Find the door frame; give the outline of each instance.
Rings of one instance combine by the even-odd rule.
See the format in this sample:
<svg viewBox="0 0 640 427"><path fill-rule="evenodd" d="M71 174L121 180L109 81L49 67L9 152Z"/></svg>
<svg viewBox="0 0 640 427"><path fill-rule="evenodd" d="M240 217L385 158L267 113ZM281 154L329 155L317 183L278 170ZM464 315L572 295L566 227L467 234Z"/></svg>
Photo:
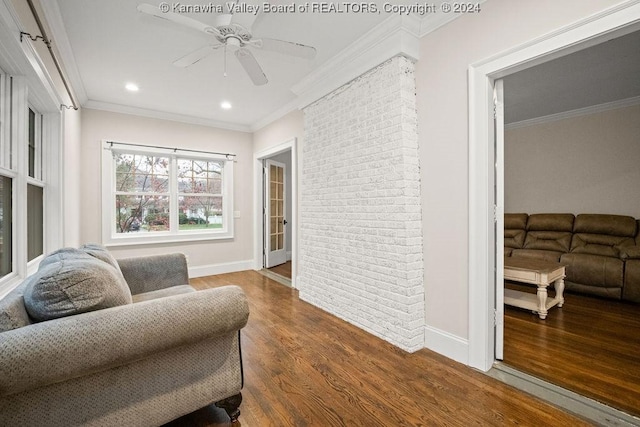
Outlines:
<svg viewBox="0 0 640 427"><path fill-rule="evenodd" d="M493 148L494 141L493 110L493 91L494 81L508 75L597 44L608 38L621 36L640 29L640 3L636 0L630 0L621 4L492 58L470 65L468 71L469 95L469 273L468 281L469 302L469 320L468 365L483 371L489 371L495 362L495 323L504 321L495 306L496 281L494 255L498 249L493 240L495 199L493 189L493 178L495 159Z"/></svg>
<svg viewBox="0 0 640 427"><path fill-rule="evenodd" d="M299 224L297 211L298 199L298 157L297 153L298 147L298 142L295 137L275 146L264 149L255 153L253 157L254 171L254 254L253 260L254 270L261 270L263 267L263 254L264 244L263 239L265 234L262 209L263 205L264 188L263 181L263 160L287 151L291 151L291 193L289 196L289 203L291 203L292 214L289 220L292 240L291 253L292 269L291 286L297 289L297 265L298 243L298 230Z"/></svg>

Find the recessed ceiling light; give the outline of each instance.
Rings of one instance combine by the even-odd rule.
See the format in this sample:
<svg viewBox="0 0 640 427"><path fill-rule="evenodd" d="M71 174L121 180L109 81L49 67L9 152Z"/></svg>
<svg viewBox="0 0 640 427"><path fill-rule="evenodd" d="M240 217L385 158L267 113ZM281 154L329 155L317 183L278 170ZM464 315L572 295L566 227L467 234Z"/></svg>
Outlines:
<svg viewBox="0 0 640 427"><path fill-rule="evenodd" d="M139 86L134 83L127 83L125 86L125 87L128 91L135 92L139 91Z"/></svg>
<svg viewBox="0 0 640 427"><path fill-rule="evenodd" d="M221 108L227 110L231 109L232 107L231 103L227 101L222 101L220 105Z"/></svg>

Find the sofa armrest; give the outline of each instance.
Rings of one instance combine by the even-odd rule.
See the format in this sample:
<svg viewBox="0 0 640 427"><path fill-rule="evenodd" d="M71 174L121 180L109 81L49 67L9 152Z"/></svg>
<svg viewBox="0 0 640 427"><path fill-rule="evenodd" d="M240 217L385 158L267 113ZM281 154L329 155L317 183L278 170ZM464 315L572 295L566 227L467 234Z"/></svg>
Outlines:
<svg viewBox="0 0 640 427"><path fill-rule="evenodd" d="M633 259L640 259L640 246L625 246L620 248L620 258L624 260Z"/></svg>
<svg viewBox="0 0 640 427"><path fill-rule="evenodd" d="M166 288L178 285L184 285L189 283L188 272L186 257L180 253L175 253L171 254L146 256L120 259L117 260L124 277L131 290L132 294L136 294L148 292Z"/></svg>
<svg viewBox="0 0 640 427"><path fill-rule="evenodd" d="M99 372L138 360L163 351L239 331L247 323L249 312L247 300L243 291L238 286L226 286L219 288L210 289L90 312L35 324L9 331L0 334L0 395L7 395Z"/></svg>

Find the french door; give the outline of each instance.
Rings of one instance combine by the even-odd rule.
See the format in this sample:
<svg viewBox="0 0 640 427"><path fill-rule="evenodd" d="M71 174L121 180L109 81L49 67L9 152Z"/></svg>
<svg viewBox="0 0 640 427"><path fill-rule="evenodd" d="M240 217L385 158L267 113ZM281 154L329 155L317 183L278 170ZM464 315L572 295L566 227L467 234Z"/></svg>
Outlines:
<svg viewBox="0 0 640 427"><path fill-rule="evenodd" d="M265 263L265 267L269 268L286 262L286 230L287 221L285 217L286 213L286 190L285 179L286 165L269 159L265 161Z"/></svg>

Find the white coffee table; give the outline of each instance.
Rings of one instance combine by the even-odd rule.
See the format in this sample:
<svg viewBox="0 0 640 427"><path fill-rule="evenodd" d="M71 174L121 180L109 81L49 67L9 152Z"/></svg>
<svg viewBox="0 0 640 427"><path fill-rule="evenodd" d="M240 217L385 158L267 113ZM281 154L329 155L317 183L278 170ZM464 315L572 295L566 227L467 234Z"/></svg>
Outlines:
<svg viewBox="0 0 640 427"><path fill-rule="evenodd" d="M504 303L508 305L531 310L539 315L540 319L545 319L550 308L554 306L562 307L564 302L563 294L564 288L565 266L559 263L541 260L521 258L506 257L504 260L504 279L519 282L536 285L537 289L536 295L529 293L508 289L504 289ZM556 295L553 299L548 298L547 288L551 283L554 286Z"/></svg>

